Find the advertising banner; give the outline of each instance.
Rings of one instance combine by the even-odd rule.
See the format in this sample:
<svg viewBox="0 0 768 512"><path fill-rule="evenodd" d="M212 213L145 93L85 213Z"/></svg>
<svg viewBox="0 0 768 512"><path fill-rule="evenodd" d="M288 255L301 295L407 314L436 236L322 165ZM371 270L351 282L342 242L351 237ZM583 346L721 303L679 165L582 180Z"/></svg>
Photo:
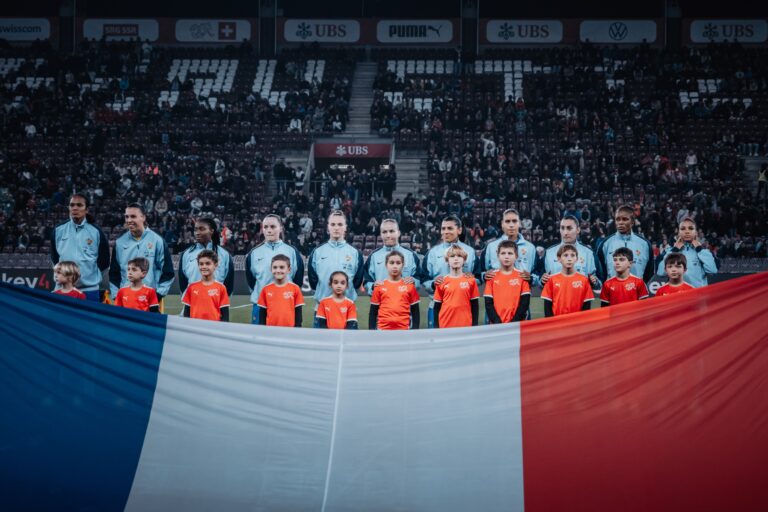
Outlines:
<svg viewBox="0 0 768 512"><path fill-rule="evenodd" d="M8 41L21 41L28 42L38 40L48 40L51 36L51 24L49 20L45 18L0 18L0 39L4 39Z"/></svg>
<svg viewBox="0 0 768 512"><path fill-rule="evenodd" d="M690 26L690 38L692 43L702 43L736 41L743 43L752 43L759 44L768 42L768 22L764 19L739 20L729 19L707 19L705 20L692 20Z"/></svg>
<svg viewBox="0 0 768 512"><path fill-rule="evenodd" d="M154 19L86 19L83 24L83 37L89 39L126 40L134 39L147 40L154 42L160 38L160 30L158 21Z"/></svg>
<svg viewBox="0 0 768 512"><path fill-rule="evenodd" d="M391 144L383 143L316 143L314 151L315 158L347 158L351 159L368 158L389 158L391 149Z"/></svg>
<svg viewBox="0 0 768 512"><path fill-rule="evenodd" d="M360 41L361 35L360 22L356 20L308 19L285 19L283 27L283 35L286 42L299 43L319 42L322 43L356 43Z"/></svg>
<svg viewBox="0 0 768 512"><path fill-rule="evenodd" d="M558 20L488 20L486 26L486 38L489 43L504 44L540 44L538 43L551 44L563 42L563 23Z"/></svg>
<svg viewBox="0 0 768 512"><path fill-rule="evenodd" d="M229 43L252 39L251 30L251 23L247 20L190 19L181 19L176 21L175 26L175 38L177 42L190 43Z"/></svg>
<svg viewBox="0 0 768 512"><path fill-rule="evenodd" d="M626 44L653 43L657 40L657 23L653 20L586 20L581 22L579 32L580 42Z"/></svg>
<svg viewBox="0 0 768 512"><path fill-rule="evenodd" d="M410 44L414 43L437 44L453 42L454 38L453 22L449 19L440 19L438 20L379 20L376 26L376 40L380 43L406 43Z"/></svg>

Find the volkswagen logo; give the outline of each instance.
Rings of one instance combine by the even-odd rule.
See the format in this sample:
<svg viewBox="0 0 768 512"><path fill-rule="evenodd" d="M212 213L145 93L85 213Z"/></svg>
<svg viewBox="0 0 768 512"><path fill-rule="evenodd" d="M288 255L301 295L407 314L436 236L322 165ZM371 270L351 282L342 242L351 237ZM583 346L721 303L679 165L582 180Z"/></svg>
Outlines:
<svg viewBox="0 0 768 512"><path fill-rule="evenodd" d="M626 24L622 22L616 22L611 24L608 31L611 39L615 41L619 41L623 40L627 37L628 33L628 28Z"/></svg>

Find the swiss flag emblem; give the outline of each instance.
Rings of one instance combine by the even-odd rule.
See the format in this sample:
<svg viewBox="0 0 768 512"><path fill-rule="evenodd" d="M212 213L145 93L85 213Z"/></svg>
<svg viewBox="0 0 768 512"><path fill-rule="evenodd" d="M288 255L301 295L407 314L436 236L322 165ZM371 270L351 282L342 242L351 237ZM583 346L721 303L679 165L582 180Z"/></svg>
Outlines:
<svg viewBox="0 0 768 512"><path fill-rule="evenodd" d="M232 22L219 22L218 25L219 40L236 40L236 24Z"/></svg>

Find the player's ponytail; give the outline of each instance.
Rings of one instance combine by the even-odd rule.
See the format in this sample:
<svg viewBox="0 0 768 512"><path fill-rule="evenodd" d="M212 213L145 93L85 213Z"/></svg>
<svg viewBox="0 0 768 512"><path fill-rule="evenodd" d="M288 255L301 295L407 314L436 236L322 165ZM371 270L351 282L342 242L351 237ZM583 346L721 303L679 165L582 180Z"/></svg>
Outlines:
<svg viewBox="0 0 768 512"><path fill-rule="evenodd" d="M220 245L221 236L216 223L214 219L207 217L199 218L197 222L206 224L210 228L212 232L211 239L212 246L214 252L218 253L218 248Z"/></svg>

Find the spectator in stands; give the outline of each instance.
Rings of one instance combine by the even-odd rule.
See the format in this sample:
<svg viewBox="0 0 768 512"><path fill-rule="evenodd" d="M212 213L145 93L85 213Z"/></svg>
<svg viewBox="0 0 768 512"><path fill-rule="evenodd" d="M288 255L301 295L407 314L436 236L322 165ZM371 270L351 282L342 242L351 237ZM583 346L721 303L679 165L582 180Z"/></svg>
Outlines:
<svg viewBox="0 0 768 512"><path fill-rule="evenodd" d="M74 285L83 292L88 300L95 301L100 301L100 288L103 272L109 268L110 257L108 240L101 229L94 223L94 219L88 212L88 201L84 195L74 194L69 199L68 207L70 219L53 230L51 240L51 260L54 266L61 261L72 261L78 265L80 272L80 281Z"/></svg>

